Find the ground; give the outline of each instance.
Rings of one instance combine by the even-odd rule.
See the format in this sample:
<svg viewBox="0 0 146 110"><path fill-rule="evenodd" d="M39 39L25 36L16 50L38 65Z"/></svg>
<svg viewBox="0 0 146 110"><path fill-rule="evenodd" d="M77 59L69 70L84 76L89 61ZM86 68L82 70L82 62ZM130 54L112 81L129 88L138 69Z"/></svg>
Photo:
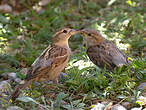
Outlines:
<svg viewBox="0 0 146 110"><path fill-rule="evenodd" d="M119 104L129 109L136 107L145 107L145 77L146 69L145 71L146 59L145 61L146 53L146 38L145 27L144 0L124 0L120 1L116 0L76 0L61 0L57 1L45 0L20 0L19 2L16 0L2 0L0 4L0 67L1 83L0 87L6 84L10 85L10 91L4 91L0 88L0 104L1 108L5 108L16 105L24 109L56 109L79 110L90 109L102 104L103 108L107 108L106 110L110 109L114 104ZM70 38L69 43L72 53L70 60L63 72L68 75L65 75L59 80L64 86L47 83L43 84L35 84L38 82L34 82L29 88L24 91L16 102L12 102L8 99L10 94L14 89L15 85L17 85L19 81L24 79L25 75L25 72L44 49L49 45L52 34L61 27L70 27L76 29L89 28L93 28L97 30L107 39L114 43L127 57L130 62L131 62L128 68L124 67L117 69L112 73L111 73L109 78L105 78L105 74L109 74L106 70L102 70L96 66L90 61L85 52L85 46L81 35L78 34ZM12 78L7 74L12 73L16 73L16 77ZM135 71L131 73L130 68L134 67ZM123 105L124 101L128 106ZM7 89L9 86L3 86ZM144 87L140 88L143 83Z"/></svg>

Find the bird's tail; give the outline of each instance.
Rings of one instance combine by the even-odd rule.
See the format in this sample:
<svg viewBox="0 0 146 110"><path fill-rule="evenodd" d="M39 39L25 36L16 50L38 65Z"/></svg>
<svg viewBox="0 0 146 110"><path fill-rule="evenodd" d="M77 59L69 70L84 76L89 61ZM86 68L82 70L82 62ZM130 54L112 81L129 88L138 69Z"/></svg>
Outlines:
<svg viewBox="0 0 146 110"><path fill-rule="evenodd" d="M23 90L33 81L29 80L31 81L27 81L23 80L23 82L22 80L18 86L17 86L15 90L11 95L10 97L12 101L15 101L18 96L20 95L22 89Z"/></svg>

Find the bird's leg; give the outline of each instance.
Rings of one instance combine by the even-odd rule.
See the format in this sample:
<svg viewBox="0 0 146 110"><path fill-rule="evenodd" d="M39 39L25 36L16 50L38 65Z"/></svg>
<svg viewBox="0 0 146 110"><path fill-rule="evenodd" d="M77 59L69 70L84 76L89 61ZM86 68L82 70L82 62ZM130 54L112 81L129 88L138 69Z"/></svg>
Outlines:
<svg viewBox="0 0 146 110"><path fill-rule="evenodd" d="M64 84L62 84L58 83L58 78L57 78L53 80L54 84L58 87L61 88L65 88Z"/></svg>
<svg viewBox="0 0 146 110"><path fill-rule="evenodd" d="M52 81L56 84L58 84L58 79L57 78Z"/></svg>
<svg viewBox="0 0 146 110"><path fill-rule="evenodd" d="M33 80L26 81L22 80L24 81L21 81L19 85L16 87L15 91L11 94L10 99L11 97L12 101L15 101L16 99L19 95L21 93L20 90L24 90L27 86L28 88L28 86L32 81Z"/></svg>

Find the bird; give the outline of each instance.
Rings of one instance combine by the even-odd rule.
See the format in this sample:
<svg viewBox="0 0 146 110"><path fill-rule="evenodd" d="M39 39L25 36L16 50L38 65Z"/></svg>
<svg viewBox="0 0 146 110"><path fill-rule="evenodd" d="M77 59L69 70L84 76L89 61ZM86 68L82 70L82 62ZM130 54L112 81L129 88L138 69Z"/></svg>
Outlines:
<svg viewBox="0 0 146 110"><path fill-rule="evenodd" d="M11 95L10 97L12 101L15 101L18 96L19 96L20 92L20 90L23 90L34 81L42 81L51 80L56 84L58 84L58 77L60 73L65 67L69 59L71 52L70 48L69 47L68 40L70 37L70 36L75 34L76 32L76 30L69 28L61 28L52 36L51 43L40 55L33 63L29 69L26 76L24 80L20 82L14 91Z"/></svg>
<svg viewBox="0 0 146 110"><path fill-rule="evenodd" d="M94 29L82 29L81 31L80 29L80 34L82 35L84 40L86 44L86 53L91 61L97 66L102 69L106 68L106 70L111 72L117 67L121 67L123 65L129 66L129 62L126 56L111 42L102 37L102 36L99 32Z"/></svg>

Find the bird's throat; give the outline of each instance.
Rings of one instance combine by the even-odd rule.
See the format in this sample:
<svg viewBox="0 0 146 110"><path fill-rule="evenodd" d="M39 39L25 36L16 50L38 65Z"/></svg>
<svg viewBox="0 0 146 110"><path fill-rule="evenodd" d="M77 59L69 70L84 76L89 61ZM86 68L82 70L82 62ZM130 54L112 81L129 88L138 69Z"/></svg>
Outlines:
<svg viewBox="0 0 146 110"><path fill-rule="evenodd" d="M65 41L59 41L54 43L52 43L61 47L64 47L69 48L68 40L63 40Z"/></svg>

